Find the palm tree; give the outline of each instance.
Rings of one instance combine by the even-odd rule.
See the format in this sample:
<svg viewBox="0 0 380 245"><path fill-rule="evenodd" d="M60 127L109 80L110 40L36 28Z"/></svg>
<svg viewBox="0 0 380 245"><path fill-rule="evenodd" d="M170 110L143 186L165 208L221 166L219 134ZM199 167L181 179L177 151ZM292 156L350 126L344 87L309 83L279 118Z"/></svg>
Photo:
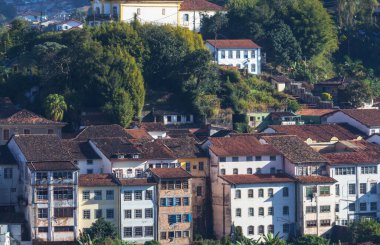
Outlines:
<svg viewBox="0 0 380 245"><path fill-rule="evenodd" d="M65 101L63 96L58 94L51 94L46 97L46 98L44 103L45 111L47 117L54 121L62 121L64 114L65 113L67 109L67 105Z"/></svg>
<svg viewBox="0 0 380 245"><path fill-rule="evenodd" d="M281 239L278 232L276 235L271 234L273 233L269 233L263 236L263 240L264 240L262 244L269 245L286 245L287 243L287 242Z"/></svg>

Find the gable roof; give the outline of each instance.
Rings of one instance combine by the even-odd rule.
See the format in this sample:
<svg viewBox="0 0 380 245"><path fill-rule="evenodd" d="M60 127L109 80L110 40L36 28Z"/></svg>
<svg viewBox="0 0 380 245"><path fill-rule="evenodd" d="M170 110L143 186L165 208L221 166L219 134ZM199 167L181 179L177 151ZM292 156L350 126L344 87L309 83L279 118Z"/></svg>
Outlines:
<svg viewBox="0 0 380 245"><path fill-rule="evenodd" d="M181 4L180 11L220 11L225 10L223 7L207 1L205 0L184 0Z"/></svg>
<svg viewBox="0 0 380 245"><path fill-rule="evenodd" d="M227 39L225 40L206 40L206 42L216 48L249 48L256 49L261 48L261 47L249 39Z"/></svg>
<svg viewBox="0 0 380 245"><path fill-rule="evenodd" d="M87 141L82 141L66 140L62 140L62 143L67 150L69 151L72 156L73 159L76 160L97 159L101 159L99 155L98 155Z"/></svg>
<svg viewBox="0 0 380 245"><path fill-rule="evenodd" d="M54 162L65 161L71 161L72 157L67 148L63 146L61 139L57 135L51 134L36 134L32 135L17 135L13 136L13 138L28 162L39 162L50 161Z"/></svg>
<svg viewBox="0 0 380 245"><path fill-rule="evenodd" d="M192 158L205 157L207 156L205 152L199 146L194 138L186 137L188 138L176 138L164 139L158 140L161 142L166 146L175 154L177 158Z"/></svg>
<svg viewBox="0 0 380 245"><path fill-rule="evenodd" d="M342 109L341 112L351 117L357 121L369 127L376 126L380 126L380 110L378 109Z"/></svg>
<svg viewBox="0 0 380 245"><path fill-rule="evenodd" d="M161 179L166 179L185 178L192 178L192 175L188 173L188 172L181 168L151 168L147 170L150 172L155 176Z"/></svg>
<svg viewBox="0 0 380 245"><path fill-rule="evenodd" d="M127 132L124 128L119 125L115 124L110 124L112 125L96 125L88 126L81 131L75 138L75 140L86 141L90 139L103 138L117 137L121 137L132 138Z"/></svg>
<svg viewBox="0 0 380 245"><path fill-rule="evenodd" d="M79 186L85 186L89 187L94 186L118 186L120 183L116 177L112 174L83 174L79 175Z"/></svg>
<svg viewBox="0 0 380 245"><path fill-rule="evenodd" d="M134 129L126 129L127 132L132 138L137 139L153 139L151 135L144 129L143 128L139 129L138 128Z"/></svg>
<svg viewBox="0 0 380 245"><path fill-rule="evenodd" d="M271 125L267 127L272 129L279 133L284 133L290 135L295 135L305 141L309 138L318 142L329 142L334 136L340 140L348 140L357 139L360 134L356 134L342 126L337 124L307 124L303 125Z"/></svg>
<svg viewBox="0 0 380 245"><path fill-rule="evenodd" d="M163 132L167 131L167 130L164 125L163 123L157 122L142 122L140 125L141 128L144 129L149 132L156 131L163 131Z"/></svg>
<svg viewBox="0 0 380 245"><path fill-rule="evenodd" d="M218 176L222 179L228 182L228 183L236 185L241 184L250 184L271 183L280 183L295 182L295 179L289 175L285 174L244 174L242 175L224 175Z"/></svg>
<svg viewBox="0 0 380 245"><path fill-rule="evenodd" d="M277 135L273 136L264 136L262 137L267 143L271 145L279 151L290 161L295 164L314 163L324 163L328 162L321 154L315 151L303 141L299 137L292 135Z"/></svg>
<svg viewBox="0 0 380 245"><path fill-rule="evenodd" d="M215 155L224 157L229 156L250 156L273 155L280 154L275 148L270 145L266 144L261 144L255 136L251 135L243 135L245 136L225 137L220 138L216 137L214 138L210 137L209 140L211 142L210 149Z"/></svg>
<svg viewBox="0 0 380 245"><path fill-rule="evenodd" d="M115 158L117 154L118 155L121 154L125 155L138 154L142 153L126 138L119 137L117 138L100 138L92 139L91 142L93 142L96 147L108 158ZM132 156L129 157L132 158Z"/></svg>
<svg viewBox="0 0 380 245"><path fill-rule="evenodd" d="M324 116L333 112L337 111L339 110L333 109L315 109L303 108L305 109L301 109L295 113L298 115L305 116L320 116L318 117Z"/></svg>
<svg viewBox="0 0 380 245"><path fill-rule="evenodd" d="M304 184L313 183L336 183L337 181L331 177L327 176L315 175L311 175L307 176L295 176L296 181Z"/></svg>
<svg viewBox="0 0 380 245"><path fill-rule="evenodd" d="M134 140L130 140L136 148L137 149L141 152L140 157L140 158L145 159L166 159L164 160L171 159L176 159L176 157L174 153L166 146L161 142L157 140L144 140L132 139Z"/></svg>
<svg viewBox="0 0 380 245"><path fill-rule="evenodd" d="M25 125L54 125L63 127L66 123L52 121L45 118L34 113L24 109L19 111L15 111L11 109L8 108L1 112L0 110L0 124L12 125L16 125L20 124Z"/></svg>

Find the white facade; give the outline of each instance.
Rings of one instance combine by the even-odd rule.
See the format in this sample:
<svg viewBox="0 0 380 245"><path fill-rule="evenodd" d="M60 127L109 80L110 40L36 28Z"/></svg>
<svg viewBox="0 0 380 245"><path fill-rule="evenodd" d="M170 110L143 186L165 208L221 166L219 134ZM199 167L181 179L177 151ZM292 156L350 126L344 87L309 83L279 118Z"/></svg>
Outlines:
<svg viewBox="0 0 380 245"><path fill-rule="evenodd" d="M98 174L105 173L103 172L108 170L109 169L104 169L103 159L81 159L79 160L77 160L77 165L79 169L79 174ZM110 173L109 171L106 173Z"/></svg>
<svg viewBox="0 0 380 245"><path fill-rule="evenodd" d="M241 69L247 69L248 73L255 74L261 74L261 49L259 48L216 48L212 45L206 41L206 46L210 51L214 59L218 65L232 66Z"/></svg>
<svg viewBox="0 0 380 245"><path fill-rule="evenodd" d="M120 206L121 210L121 230L120 232L122 240L127 241L141 243L157 239L157 221L156 192L155 185L142 185L138 186L124 185L121 188L121 198L120 196L121 204ZM142 235L138 234L141 229Z"/></svg>

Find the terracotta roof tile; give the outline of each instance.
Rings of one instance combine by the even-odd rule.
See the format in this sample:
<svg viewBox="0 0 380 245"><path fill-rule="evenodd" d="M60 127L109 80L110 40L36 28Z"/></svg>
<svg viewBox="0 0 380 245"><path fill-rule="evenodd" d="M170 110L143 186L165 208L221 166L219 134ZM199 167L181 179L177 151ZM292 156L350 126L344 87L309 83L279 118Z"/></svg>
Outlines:
<svg viewBox="0 0 380 245"><path fill-rule="evenodd" d="M127 132L132 138L137 139L153 139L151 135L144 129L126 129Z"/></svg>
<svg viewBox="0 0 380 245"><path fill-rule="evenodd" d="M223 7L207 1L205 0L184 0L181 4L180 11L195 11L193 10L202 11L221 11L225 10Z"/></svg>
<svg viewBox="0 0 380 245"><path fill-rule="evenodd" d="M161 179L166 179L185 178L192 178L192 175L188 173L188 172L181 168L151 168L147 171L149 171L154 175Z"/></svg>
<svg viewBox="0 0 380 245"><path fill-rule="evenodd" d="M74 160L78 160L95 159L101 159L100 157L91 146L88 141L82 141L66 140L62 140L62 143L67 150L69 151L72 156Z"/></svg>
<svg viewBox="0 0 380 245"><path fill-rule="evenodd" d="M115 138L100 138L92 139L91 141L106 157L110 159L113 158L117 158L117 155L122 155L127 156L124 158L133 158L132 154L139 154L141 153L132 143L129 139L118 137L120 138L113 137Z"/></svg>
<svg viewBox="0 0 380 245"><path fill-rule="evenodd" d="M253 174L247 175L249 174L245 174L241 175L226 175L218 176L231 184L248 184L267 183L278 183L295 182L295 179L289 175L285 174Z"/></svg>
<svg viewBox="0 0 380 245"><path fill-rule="evenodd" d="M264 136L262 137L267 143L271 145L279 151L290 161L295 164L314 163L327 163L328 161L319 153L315 151L303 141L299 137L292 135L277 135L273 136Z"/></svg>
<svg viewBox="0 0 380 245"><path fill-rule="evenodd" d="M156 184L152 179L146 178L130 178L126 179L119 179L119 183L120 182L122 186L149 186L156 185Z"/></svg>
<svg viewBox="0 0 380 245"><path fill-rule="evenodd" d="M337 111L336 109L302 109L296 112L297 115L306 116L323 116L331 113Z"/></svg>
<svg viewBox="0 0 380 245"><path fill-rule="evenodd" d="M175 155L170 149L160 142L156 140L130 140L133 144L141 153L140 158L145 159L176 159Z"/></svg>
<svg viewBox="0 0 380 245"><path fill-rule="evenodd" d="M376 126L380 126L380 110L378 109L344 109L340 111L365 125L369 127Z"/></svg>
<svg viewBox="0 0 380 245"><path fill-rule="evenodd" d="M252 156L271 155L275 155L280 153L270 145L266 144L261 144L255 136L251 135L245 135L243 136L230 137L218 138L214 138L210 137L209 140L211 143L210 150L218 156Z"/></svg>
<svg viewBox="0 0 380 245"><path fill-rule="evenodd" d="M85 141L91 139L101 138L112 137L121 137L132 138L127 132L124 128L119 125L115 124L111 124L113 125L99 125L89 126L83 129L75 138L75 140Z"/></svg>
<svg viewBox="0 0 380 245"><path fill-rule="evenodd" d="M55 171L64 170L75 171L80 169L76 166L76 165L69 161L45 161L41 162L28 162L27 165L30 170L35 171Z"/></svg>
<svg viewBox="0 0 380 245"><path fill-rule="evenodd" d="M163 131L163 132L167 131L167 130L164 125L163 123L147 122L142 122L140 125L141 128L144 129L149 132L154 131Z"/></svg>
<svg viewBox="0 0 380 245"><path fill-rule="evenodd" d="M79 175L79 186L118 186L120 183L116 177L115 178L113 174L81 174L83 175Z"/></svg>
<svg viewBox="0 0 380 245"><path fill-rule="evenodd" d="M256 49L261 47L252 41L253 40L247 39L229 39L227 40L207 40L206 42L213 46L213 47L220 48L249 48Z"/></svg>
<svg viewBox="0 0 380 245"><path fill-rule="evenodd" d="M307 184L308 183L334 183L338 182L334 179L328 176L312 175L308 176L295 176L295 178L298 182Z"/></svg>
<svg viewBox="0 0 380 245"><path fill-rule="evenodd" d="M6 112L0 112L0 124L4 124L9 125L9 124L16 125L14 124L34 125L55 125L64 127L65 123L52 121L45 118L34 113L24 109L13 113L7 110Z"/></svg>
<svg viewBox="0 0 380 245"><path fill-rule="evenodd" d="M290 135L295 135L305 141L309 138L315 141L320 142L329 142L334 136L340 140L351 140L356 139L362 135L358 132L354 133L342 126L337 124L312 124L308 125L271 125L267 128L272 128L278 133L284 133Z"/></svg>
<svg viewBox="0 0 380 245"><path fill-rule="evenodd" d="M195 140L194 138L169 138L171 139L166 139L158 140L161 142L165 145L175 154L177 158L194 158L203 157L207 156L205 152L203 151Z"/></svg>

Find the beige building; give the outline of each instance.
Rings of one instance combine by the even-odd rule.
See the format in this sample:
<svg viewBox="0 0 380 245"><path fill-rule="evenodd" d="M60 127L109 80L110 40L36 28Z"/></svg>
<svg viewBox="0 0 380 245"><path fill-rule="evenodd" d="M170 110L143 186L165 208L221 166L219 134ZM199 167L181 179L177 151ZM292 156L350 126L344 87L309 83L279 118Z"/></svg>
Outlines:
<svg viewBox="0 0 380 245"><path fill-rule="evenodd" d="M82 233L85 229L90 228L93 223L99 218L103 218L116 226L118 231L120 230L119 225L120 221L119 206L120 201L119 186L119 181L111 174L86 174L79 176L78 201L79 206L78 219L78 234Z"/></svg>

